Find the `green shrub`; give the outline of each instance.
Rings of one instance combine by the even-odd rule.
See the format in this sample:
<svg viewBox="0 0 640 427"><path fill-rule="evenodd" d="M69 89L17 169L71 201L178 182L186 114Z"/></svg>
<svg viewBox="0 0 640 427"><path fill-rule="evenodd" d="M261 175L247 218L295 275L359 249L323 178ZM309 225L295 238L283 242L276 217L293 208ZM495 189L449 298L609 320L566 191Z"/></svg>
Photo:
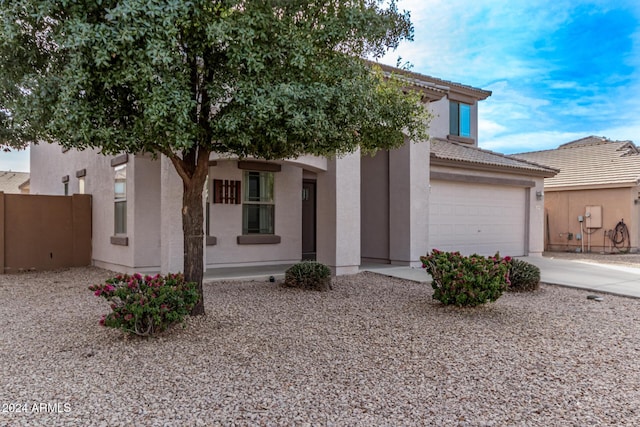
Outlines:
<svg viewBox="0 0 640 427"><path fill-rule="evenodd" d="M525 261L517 259L513 259L510 264L510 271L509 276L511 284L508 289L509 291L518 292L529 292L539 289L540 283L540 271L538 267Z"/></svg>
<svg viewBox="0 0 640 427"><path fill-rule="evenodd" d="M120 329L129 334L147 336L164 330L175 323L183 321L199 298L196 283L185 283L183 274L169 274L165 276L143 276L137 273L131 276L127 275L120 275L108 280L103 284L88 287L97 296L102 297L109 301L112 312L102 317L100 321L101 325Z"/></svg>
<svg viewBox="0 0 640 427"><path fill-rule="evenodd" d="M304 261L291 266L285 273L285 280L284 285L290 287L294 287L311 290L324 291L332 289L331 282L331 271L329 267L321 263L314 261Z"/></svg>
<svg viewBox="0 0 640 427"><path fill-rule="evenodd" d="M462 255L458 252L445 252L434 249L431 254L420 258L426 271L432 276L432 286L434 290L433 298L438 300L447 305L466 306L475 306L489 302L496 301L508 287L509 262L511 257L500 258L498 253L492 257L485 257L475 254L468 257Z"/></svg>

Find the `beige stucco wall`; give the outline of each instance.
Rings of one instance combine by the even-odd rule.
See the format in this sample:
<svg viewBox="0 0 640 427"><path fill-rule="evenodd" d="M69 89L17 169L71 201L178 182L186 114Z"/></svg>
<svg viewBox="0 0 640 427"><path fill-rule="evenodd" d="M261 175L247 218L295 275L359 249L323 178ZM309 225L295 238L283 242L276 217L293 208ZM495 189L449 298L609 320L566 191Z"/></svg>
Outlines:
<svg viewBox="0 0 640 427"><path fill-rule="evenodd" d="M290 159L285 161L279 161L278 163L291 165L300 167L311 172L322 172L327 170L328 166L328 159L324 157L315 156L309 155L305 155L294 159Z"/></svg>
<svg viewBox="0 0 640 427"><path fill-rule="evenodd" d="M275 180L274 186L275 208L275 234L281 237L281 242L276 244L256 244L250 245L237 243L237 237L242 235L242 204L210 203L210 213L211 235L217 237L217 244L206 248L206 262L207 268L230 266L293 263L301 260L302 244L301 236L302 220L302 169L288 164L283 164L280 172L274 172ZM235 160L218 160L217 165L210 167L209 172L208 186L211 202L213 193L212 183L213 179L234 180L243 181L243 170L239 169Z"/></svg>
<svg viewBox="0 0 640 427"><path fill-rule="evenodd" d="M535 186L529 189L529 233L528 237L529 241L529 256L542 256L542 252L544 251L544 232L545 228L544 221L545 217L544 200L544 178L540 177L534 178ZM542 199L541 201L537 195L540 191L542 194Z"/></svg>
<svg viewBox="0 0 640 427"><path fill-rule="evenodd" d="M360 179L361 191L361 257L365 261L389 263L389 151L380 151L374 156L364 155L361 160L361 175Z"/></svg>
<svg viewBox="0 0 640 427"><path fill-rule="evenodd" d="M132 155L126 164L127 176L126 188L127 196L127 237L130 243L126 246L112 244L110 239L114 234L114 222L115 218L114 211L114 168L110 166L111 156L95 156L96 164L94 168L87 168L87 175L95 175L90 184L85 182L86 193L94 195L93 212L93 234L92 238L94 251L94 265L101 267L129 273L135 272L134 253L135 238L132 233L135 221L134 190L135 163Z"/></svg>
<svg viewBox="0 0 640 427"><path fill-rule="evenodd" d="M182 225L182 202L183 188L182 181L175 169L172 163L164 154L160 159L161 163L160 170L160 190L161 194L160 199L161 228L160 232L161 240L161 269L162 274L179 272L183 272L184 256L184 247Z"/></svg>
<svg viewBox="0 0 640 427"><path fill-rule="evenodd" d="M339 158L335 158L328 161L328 169L326 173L319 173L317 177L317 260L330 266L335 274L354 274L358 272L361 259L360 253L361 245L360 225L361 211L360 185L361 156L359 151Z"/></svg>
<svg viewBox="0 0 640 427"><path fill-rule="evenodd" d="M390 192L389 202L390 206L390 262L397 265L422 266L419 258L427 253L428 247L429 219L430 147L430 142L420 142L406 141L404 145L389 152Z"/></svg>
<svg viewBox="0 0 640 427"><path fill-rule="evenodd" d="M614 229L617 223L623 219L629 230L632 250L637 252L640 235L639 228L640 205L634 203L639 191L639 187L616 188L585 190L561 191L545 190L545 208L548 214L549 224L547 244L548 250L563 251L569 251L582 250L582 242L576 239L576 235L581 232L578 216L585 216L585 206L602 206L602 229L586 230L586 222L583 226L584 242L584 250L589 251L589 231L594 231L590 236L591 252L610 252L610 239L604 234L609 230ZM569 233L574 237L569 241Z"/></svg>
<svg viewBox="0 0 640 427"><path fill-rule="evenodd" d="M445 97L439 100L430 103L429 108L433 116L429 126L429 135L433 137L446 138L449 134L450 128L449 115L450 117L449 103L449 99ZM478 103L476 102L470 107L471 119L471 138L474 139L477 146L478 138Z"/></svg>
<svg viewBox="0 0 640 427"><path fill-rule="evenodd" d="M429 142L414 143L407 141L403 146L395 150L379 152L375 157L364 156L361 161L361 207L362 211L360 228L361 232L361 253L364 262L380 262L401 265L420 266L419 257L427 253L428 245L429 173Z"/></svg>
<svg viewBox="0 0 640 427"><path fill-rule="evenodd" d="M98 266L124 272L147 271L177 272L183 270L183 242L181 225L182 183L171 162L164 156L156 160L143 156L130 156L127 165L127 231L128 246L115 245L110 242L114 232L114 168L109 164L112 157L99 155L95 150L63 152L59 145L41 144L31 148L32 190L34 194L64 195L63 176L69 175L69 193L79 192L76 171L86 168L85 193L93 195L92 217L93 229L92 243L93 263ZM301 212L302 166L323 175L328 159L306 156L291 162L282 162L282 171L275 173L275 233L281 237L281 244L237 245L237 236L242 234L242 205L211 204L211 234L217 237L217 245L205 247L205 267L209 267L252 265L298 262L301 257ZM213 178L242 180L242 170L238 169L236 161L218 158L217 166L211 167L207 184L211 195Z"/></svg>
<svg viewBox="0 0 640 427"><path fill-rule="evenodd" d="M88 150L82 151L70 150L64 153L59 145L55 144L42 143L31 145L30 152L30 188L31 194L56 195L64 195L64 185L61 180L64 175L69 175L69 194L78 193L78 180L75 172L84 168L88 169L85 184L96 185L97 179L96 173L90 174L90 170L96 171L101 165L95 150Z"/></svg>
<svg viewBox="0 0 640 427"><path fill-rule="evenodd" d="M158 270L161 256L161 208L161 161L147 156L136 156L133 163L134 167L133 184L131 185L130 196L133 203L132 222L128 224L128 233L130 240L130 244L134 249L134 267L137 271Z"/></svg>

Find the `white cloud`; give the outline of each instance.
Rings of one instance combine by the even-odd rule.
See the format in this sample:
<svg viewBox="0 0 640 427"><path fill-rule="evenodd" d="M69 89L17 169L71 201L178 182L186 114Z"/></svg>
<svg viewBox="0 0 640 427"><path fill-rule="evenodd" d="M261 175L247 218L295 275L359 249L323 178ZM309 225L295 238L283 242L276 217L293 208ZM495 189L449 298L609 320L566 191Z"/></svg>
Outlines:
<svg viewBox="0 0 640 427"><path fill-rule="evenodd" d="M478 129L479 135L482 135L482 137L491 140L497 135L504 133L507 129L506 127L494 121L483 119L480 118L478 122Z"/></svg>
<svg viewBox="0 0 640 427"><path fill-rule="evenodd" d="M606 137L613 140L632 140L635 144L640 145L640 123L636 121L635 123L631 123L627 126L606 128L607 129L602 129L595 135Z"/></svg>
<svg viewBox="0 0 640 427"><path fill-rule="evenodd" d="M416 65L416 71L448 79L465 78L465 83L475 85L498 79L540 75L545 69L545 65L536 63L532 50L533 43L544 34L560 27L570 14L572 2L567 0L536 2L532 4L507 0L478 1L452 0L399 0L398 8L409 10L415 27L415 43L402 43L398 50L385 57L386 63L394 62L398 55ZM472 81L468 80L469 74L473 76Z"/></svg>
<svg viewBox="0 0 640 427"><path fill-rule="evenodd" d="M551 80L546 82L547 87L551 89L580 89L580 87L577 82L561 81L555 81Z"/></svg>
<svg viewBox="0 0 640 427"><path fill-rule="evenodd" d="M535 132L513 133L494 136L489 132L485 133L481 133L479 144L481 148L508 154L551 149L555 149L562 144L590 136L599 136L614 140L630 140L637 144L640 144L640 122L632 125L623 127L597 128L596 129L585 126L585 130L580 132L541 131Z"/></svg>
<svg viewBox="0 0 640 427"><path fill-rule="evenodd" d="M481 148L508 154L515 153L553 149L564 143L579 139L590 135L588 134L552 131L539 131L541 132L519 133L515 133L487 139L480 138L479 144Z"/></svg>

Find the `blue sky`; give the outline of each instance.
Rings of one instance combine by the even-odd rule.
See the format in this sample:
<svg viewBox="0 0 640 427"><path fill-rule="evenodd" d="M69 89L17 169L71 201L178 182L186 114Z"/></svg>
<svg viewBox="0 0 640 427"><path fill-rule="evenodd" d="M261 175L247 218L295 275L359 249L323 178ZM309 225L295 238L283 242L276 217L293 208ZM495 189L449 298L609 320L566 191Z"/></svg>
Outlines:
<svg viewBox="0 0 640 427"><path fill-rule="evenodd" d="M413 64L413 71L486 89L494 93L479 105L479 145L484 148L505 153L511 153L555 148L560 144L591 135L640 143L640 1L634 0L398 0L399 8L411 11L415 32L415 42L404 44L396 51L386 56L382 61L395 66L398 55Z"/></svg>
<svg viewBox="0 0 640 427"><path fill-rule="evenodd" d="M415 41L403 43L398 50L387 55L382 61L394 66L398 57L413 64L413 71L490 90L494 95L479 104L479 145L484 148L505 153L511 153L555 148L560 144L591 135L640 143L640 0L399 0L399 9L410 10L415 29ZM29 152L0 153L0 170L29 171Z"/></svg>

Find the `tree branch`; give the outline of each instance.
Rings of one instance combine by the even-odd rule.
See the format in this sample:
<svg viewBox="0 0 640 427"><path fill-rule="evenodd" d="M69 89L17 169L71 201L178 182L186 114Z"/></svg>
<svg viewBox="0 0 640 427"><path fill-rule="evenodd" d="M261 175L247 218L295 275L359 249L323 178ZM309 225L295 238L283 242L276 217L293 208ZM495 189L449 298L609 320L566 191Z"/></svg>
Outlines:
<svg viewBox="0 0 640 427"><path fill-rule="evenodd" d="M184 161L177 155L172 151L168 149L163 148L159 150L164 154L164 155L170 159L176 171L186 185L190 182L191 178L186 170Z"/></svg>

